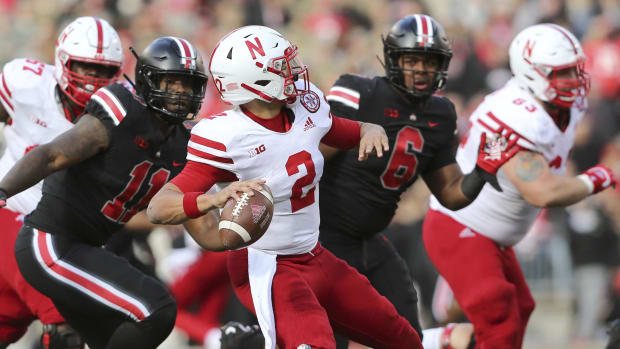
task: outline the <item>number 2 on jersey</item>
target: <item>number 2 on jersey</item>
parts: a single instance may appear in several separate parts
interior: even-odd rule
[[[123,191],[112,200],[107,201],[101,211],[108,219],[118,223],[126,223],[141,207],[145,206],[160,188],[167,182],[170,172],[165,169],[160,169],[150,176],[149,182],[149,188],[142,198],[137,198],[137,202],[129,207],[126,203],[133,198],[141,187],[149,171],[153,164],[148,161],[143,161],[132,169],[129,182],[125,187]]]
[[[395,143],[394,148],[387,166],[380,178],[383,187],[393,190],[398,190],[401,185],[409,181],[415,175],[418,162],[417,157],[413,151],[421,152],[424,144],[424,140],[419,129],[407,126],[399,130]]]
[[[302,151],[290,156],[286,163],[286,169],[289,176],[296,175],[299,171],[299,165],[304,165],[306,169],[307,173],[296,180],[292,188],[292,194],[290,199],[292,211],[293,213],[314,203],[315,201],[314,190],[315,192],[315,185],[307,192],[305,196],[303,194],[303,187],[312,184],[316,175],[315,167],[310,153],[306,151]]]

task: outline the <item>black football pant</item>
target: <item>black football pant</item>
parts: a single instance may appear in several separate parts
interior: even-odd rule
[[[68,323],[81,334],[91,349],[156,348],[170,333],[174,325],[176,317],[176,304],[162,283],[133,267],[124,259],[100,247],[82,243],[62,235],[49,234],[25,225],[20,230],[15,246],[15,256],[20,270],[27,282],[40,292],[50,298]]]
[[[380,294],[384,296],[393,304],[400,315],[406,318],[422,340],[422,331],[418,315],[418,297],[406,263],[397,252],[394,247],[383,234],[378,234],[366,240],[362,240],[337,232],[321,229],[320,236],[321,244],[335,255],[344,260],[368,278],[370,282]],[[337,349],[346,349],[348,345],[348,340],[336,334]]]

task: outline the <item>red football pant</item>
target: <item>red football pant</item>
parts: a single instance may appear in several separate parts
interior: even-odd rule
[[[218,319],[228,303],[232,294],[227,269],[226,270],[227,252],[211,252],[205,251],[198,260],[191,264],[183,275],[170,285],[170,290],[177,303],[178,311],[175,325],[195,341],[201,344],[207,332],[212,328],[220,326]],[[187,309],[196,302],[199,303],[198,312],[191,312]]]
[[[14,254],[14,247],[18,232],[23,223],[19,218],[19,214],[4,208],[0,208],[0,341],[7,343],[12,343],[18,340],[26,331],[31,322],[38,318],[45,324],[61,323],[65,321],[56,309],[50,299],[42,295],[28,284],[23,278],[18,268]]]
[[[277,257],[277,268],[272,285],[272,297],[276,326],[277,345],[281,349],[293,349],[302,344],[307,344],[315,348],[327,348],[332,349],[336,347],[332,326],[339,333],[359,343],[376,348],[423,348],[418,335],[406,319],[399,315],[393,305],[376,291],[366,278],[345,262],[318,244],[310,253]],[[250,291],[247,249],[229,252],[228,267],[234,290],[241,301],[250,311],[255,312]]]
[[[435,210],[428,210],[423,227],[423,240],[429,256],[439,272],[448,282],[454,293],[455,297],[469,319],[473,323],[478,347],[484,349],[512,349],[521,348],[528,320],[536,304],[530,292],[512,247],[501,247],[492,240],[475,232],[459,237],[460,233],[467,228],[450,217]]]

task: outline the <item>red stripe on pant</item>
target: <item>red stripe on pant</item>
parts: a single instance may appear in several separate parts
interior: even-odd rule
[[[406,319],[398,314],[392,304],[375,290],[366,277],[327,250],[318,245],[310,253],[288,256],[277,256],[277,268],[272,285],[272,299],[276,324],[277,345],[281,348],[295,348],[301,344],[307,344],[317,348],[335,349],[335,343],[332,327],[338,332],[359,343],[376,348],[423,348],[418,335]],[[228,268],[235,293],[246,307],[254,312],[248,276],[248,259],[247,250],[229,251]]]
[[[474,235],[458,236],[466,227],[443,213],[433,210],[429,210],[424,221],[423,238],[428,255],[441,275],[447,280],[454,293],[455,297],[474,327],[477,342],[481,349],[513,349],[521,347],[527,323],[535,304],[512,248],[499,246],[492,240],[474,231]]]
[[[62,281],[65,279],[70,281],[98,296],[117,307],[122,309],[127,315],[133,317],[138,320],[143,320],[150,314],[146,314],[129,299],[124,299],[122,294],[114,294],[118,291],[111,289],[106,289],[107,285],[100,285],[69,269],[62,266],[59,260],[55,260],[51,257],[54,255],[53,247],[49,245],[46,238],[48,234],[37,230],[35,234],[37,242],[36,242],[38,250],[45,265],[42,266],[48,273]]]

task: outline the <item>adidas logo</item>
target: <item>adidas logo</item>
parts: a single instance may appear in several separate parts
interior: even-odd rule
[[[462,230],[459,234],[459,238],[464,238],[473,237],[477,236],[475,234],[470,228],[466,227],[466,228]]]
[[[315,127],[315,125],[311,119],[309,116],[305,123],[304,130],[305,131],[306,131],[314,127]]]

